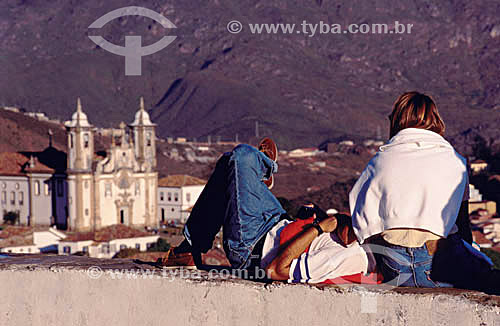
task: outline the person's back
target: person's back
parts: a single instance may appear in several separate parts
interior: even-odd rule
[[[354,209],[352,213],[354,226],[359,238],[363,241],[369,237],[390,229],[403,227],[427,230],[437,235],[446,237],[455,223],[468,181],[467,175],[466,162],[443,137],[434,132],[416,128],[407,128],[397,133],[387,145],[381,147],[379,151],[369,163],[363,174],[351,192],[350,203]]]
[[[396,100],[390,117],[390,140],[368,164],[350,193],[350,205],[354,229],[359,241],[372,244],[377,258],[377,267],[386,281],[391,280],[398,286],[431,287],[469,287],[483,290],[492,286],[499,292],[499,281],[482,282],[481,280],[494,280],[493,272],[487,258],[469,245],[472,239],[468,214],[468,179],[466,162],[443,137],[445,128],[434,101],[426,95],[416,92],[406,92]]]

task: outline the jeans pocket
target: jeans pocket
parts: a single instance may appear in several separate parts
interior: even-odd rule
[[[419,286],[424,287],[430,287],[439,288],[446,287],[450,287],[452,286],[446,283],[443,283],[436,281],[433,280],[431,276],[432,272],[431,270],[424,270],[423,272],[425,276],[425,280],[424,280],[423,284],[419,284]]]
[[[391,261],[386,258],[387,259],[383,259],[383,266],[381,266],[381,271],[384,278],[384,283],[389,284],[395,286],[400,286],[401,284],[400,279],[401,273],[401,269],[397,267],[390,264]],[[394,263],[394,261],[391,262]]]

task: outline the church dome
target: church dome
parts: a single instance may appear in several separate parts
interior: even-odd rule
[[[87,115],[82,111],[81,106],[80,98],[78,98],[77,101],[77,111],[73,113],[72,118],[70,121],[66,121],[65,124],[66,127],[74,127],[78,126],[83,127],[91,127],[90,123],[89,123]]]
[[[142,97],[140,99],[140,108],[135,115],[135,117],[134,122],[130,125],[131,127],[140,126],[154,126],[156,125],[151,122],[149,114],[147,112],[144,107],[144,101]]]

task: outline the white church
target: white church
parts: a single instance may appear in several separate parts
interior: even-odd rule
[[[115,224],[121,224],[129,226],[136,226],[158,227],[157,208],[158,175],[156,169],[155,127],[144,107],[144,102],[141,97],[139,110],[136,114],[134,122],[127,127],[122,121],[119,129],[113,131],[111,138],[111,147],[107,149],[105,157],[96,156],[94,150],[94,138],[95,128],[90,124],[86,115],[82,110],[80,99],[78,99],[77,108],[70,121],[65,122],[68,138],[67,173],[68,197],[68,229],[72,231],[91,231]]]

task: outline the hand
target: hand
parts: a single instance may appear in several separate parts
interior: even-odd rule
[[[337,219],[333,216],[331,217],[329,217],[319,222],[319,224],[322,229],[325,233],[329,233],[335,230],[337,226]]]

